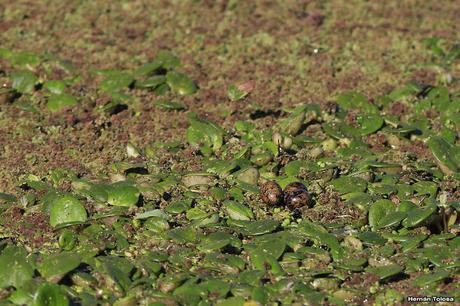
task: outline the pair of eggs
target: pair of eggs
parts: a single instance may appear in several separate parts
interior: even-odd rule
[[[274,181],[268,181],[261,186],[260,191],[260,196],[263,202],[271,206],[278,206],[283,204],[287,206],[290,210],[294,210],[306,206],[310,207],[312,204],[312,199],[305,185],[299,182],[294,182],[287,185],[283,191],[279,184]]]

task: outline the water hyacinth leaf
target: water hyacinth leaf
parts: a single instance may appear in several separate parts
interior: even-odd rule
[[[210,147],[215,151],[216,151],[222,147],[223,143],[224,130],[219,126],[213,122],[205,120],[199,118],[193,113],[188,115],[190,126],[187,130],[187,141],[192,145],[204,145]]]
[[[31,282],[27,282],[23,287],[18,289],[11,293],[9,297],[8,296],[8,301],[12,302],[15,305],[33,305],[34,296],[35,294],[36,288],[30,288],[34,286],[28,285],[34,282],[32,280]]]
[[[79,266],[81,262],[81,258],[78,254],[67,252],[62,252],[64,253],[50,255],[46,256],[37,266],[38,270],[43,277],[50,280],[56,277],[62,278],[65,274],[73,270]]]
[[[99,87],[102,91],[110,93],[113,92],[118,92],[123,89],[128,87],[129,86],[133,83],[134,79],[132,75],[128,73],[120,71],[114,71],[110,73],[109,73],[107,77],[102,81]]]
[[[200,302],[201,298],[201,296],[203,296],[207,293],[205,289],[192,282],[187,282],[174,290],[173,295],[174,296],[183,304],[188,303],[191,305],[196,305]]]
[[[374,197],[368,194],[369,193],[359,192],[351,192],[353,193],[348,193],[342,196],[343,199],[346,200],[346,204],[352,204],[359,208],[359,209],[363,211],[367,211],[369,206],[373,201]]]
[[[75,233],[73,231],[67,230],[65,230],[60,234],[58,242],[60,247],[63,249],[68,251],[69,250],[73,249],[75,247],[77,238]]]
[[[151,62],[142,66],[135,70],[134,75],[137,77],[135,78],[146,76],[148,76],[154,73],[161,68],[163,63],[162,64],[161,60],[156,59]],[[162,76],[160,77],[165,77],[163,76]]]
[[[38,289],[34,297],[33,306],[69,306],[69,301],[67,297],[59,285],[51,283],[43,283]]]
[[[415,96],[424,90],[424,87],[415,81],[410,81],[402,87],[394,89],[389,95],[389,98],[394,101],[398,101],[405,100],[411,97]]]
[[[223,298],[227,295],[231,288],[230,285],[223,281],[218,279],[211,279],[200,283],[200,287],[206,290],[209,294],[211,296],[219,298]]]
[[[374,113],[378,112],[378,108],[374,105],[369,102],[367,97],[360,93],[352,91],[350,91],[337,96],[337,104],[346,110],[353,110],[358,109],[365,113]]]
[[[301,170],[302,168],[306,168],[307,166],[307,162],[305,161],[299,160],[295,160],[290,162],[284,166],[284,171],[286,175],[291,176],[297,176]]]
[[[20,93],[29,93],[33,91],[35,87],[35,86],[38,82],[38,78],[31,72],[27,70],[23,71],[21,71],[15,72],[11,74],[12,85],[12,89],[13,88]]]
[[[421,250],[420,249],[420,254],[427,258],[431,263],[439,267],[445,265],[445,263],[450,261],[455,258],[455,254],[452,252],[451,248],[449,248],[444,245],[440,244],[436,244],[435,246],[430,247],[426,247]],[[424,242],[424,245],[430,244],[429,239]],[[443,250],[442,252],[438,252],[441,247]]]
[[[0,203],[4,202],[5,203],[12,202],[16,202],[17,200],[17,198],[13,195],[6,193],[0,192]]]
[[[47,90],[53,94],[62,94],[67,86],[65,82],[61,80],[51,80],[44,83],[43,88]]]
[[[334,122],[330,123],[323,123],[322,125],[322,129],[326,135],[330,136],[331,138],[339,140],[339,139],[344,138],[345,138],[345,136],[342,131],[338,128],[338,124]]]
[[[155,60],[160,62],[162,67],[168,70],[173,69],[179,68],[181,67],[181,63],[179,58],[170,52],[165,50],[161,50],[157,55],[155,59]]]
[[[160,217],[151,217],[144,223],[144,227],[147,229],[156,233],[159,233],[164,232],[170,229],[170,226],[168,222],[164,219]]]
[[[332,257],[336,260],[342,259],[344,255],[344,249],[340,244],[335,236],[329,233],[321,226],[310,221],[306,220],[302,220],[299,226],[300,232],[304,234],[309,238],[318,243],[322,245],[326,245],[330,248]]]
[[[415,227],[419,225],[431,216],[437,209],[437,205],[435,204],[431,204],[427,206],[426,207],[413,209],[407,212],[407,218],[403,220],[403,226],[407,228]]]
[[[114,281],[118,288],[124,292],[128,291],[130,287],[132,282],[128,274],[131,269],[129,265],[123,265],[123,261],[122,263],[113,262],[108,260],[103,260],[103,267],[105,271],[110,277]]]
[[[87,213],[85,208],[77,198],[71,195],[65,195],[60,197],[53,201],[52,206],[50,210],[50,222],[51,226],[55,227],[66,223],[77,222],[85,222],[87,219]]]
[[[166,83],[161,83],[163,84],[158,85],[153,91],[156,96],[162,96],[166,94],[170,90],[170,86]]]
[[[378,229],[399,225],[402,220],[406,218],[407,214],[407,213],[399,211],[396,211],[389,213],[382,217],[375,228]]]
[[[179,243],[186,243],[188,242],[193,243],[197,239],[197,235],[196,231],[190,228],[174,228],[167,232],[167,237]]]
[[[169,71],[166,75],[166,81],[170,88],[175,92],[181,95],[190,95],[195,93],[198,89],[198,88],[192,79],[188,76],[186,74],[174,71]]]
[[[245,222],[243,227],[240,229],[243,234],[250,236],[254,236],[261,235],[272,232],[276,229],[279,225],[278,221],[274,220],[266,219],[267,220],[247,221]]]
[[[413,184],[412,187],[416,193],[417,192],[420,195],[428,195],[431,197],[435,197],[437,193],[438,189],[438,185],[434,182],[426,181],[420,181]]]
[[[433,136],[428,139],[427,143],[429,148],[434,156],[437,163],[443,173],[449,175],[460,172],[460,148],[454,144],[449,143],[441,137],[437,136]]]
[[[141,81],[136,81],[134,85],[135,88],[144,89],[154,89],[158,87],[166,82],[166,77],[162,75],[155,75],[157,76],[153,76],[145,80]]]
[[[160,101],[156,103],[155,102],[155,106],[161,109],[168,110],[185,110],[188,108],[183,104],[178,102],[170,101]]]
[[[381,279],[379,280],[385,280],[389,278],[397,275],[401,273],[404,269],[402,266],[396,264],[392,264],[390,265],[375,267],[370,267],[366,269],[366,272],[376,275]]]
[[[230,244],[232,237],[230,234],[222,232],[214,232],[216,233],[212,233],[204,238],[198,246],[198,249],[202,251],[209,251],[218,250]]]
[[[187,201],[183,200],[185,201],[178,201],[174,202],[167,206],[165,210],[167,213],[174,214],[178,214],[182,213],[187,210],[191,207],[191,201]]]
[[[270,271],[273,275],[283,275],[284,273],[283,269],[276,259],[274,257],[267,253],[265,253],[260,250],[256,250],[251,253],[251,262],[255,269],[260,270],[266,270]]]
[[[14,252],[8,252],[8,247],[0,256],[0,288],[6,288],[12,286],[16,288],[20,288],[23,284],[32,279],[34,274],[34,269],[30,263],[26,259],[25,254],[18,253]]]
[[[186,217],[188,220],[192,220],[203,219],[207,217],[208,217],[209,214],[205,211],[204,210],[199,208],[200,207],[196,207],[189,209],[186,213]]]
[[[62,94],[54,94],[48,97],[47,107],[51,112],[55,112],[59,111],[65,107],[70,107],[76,105],[78,102],[77,98],[71,95],[64,93],[60,93]]]
[[[438,272],[430,273],[420,276],[413,280],[412,284],[418,287],[424,287],[433,283],[439,282],[449,277],[450,274],[449,271],[440,271]]]
[[[343,123],[338,125],[341,132],[345,135],[351,137],[360,137],[375,133],[380,129],[381,129],[384,123],[384,119],[378,115],[366,115],[362,116],[358,116],[357,121],[360,127],[356,127],[348,125]]]
[[[31,52],[12,52],[7,58],[11,63],[12,65],[20,67],[29,68],[29,69],[39,65],[41,60],[40,59],[39,55],[36,54]]]
[[[240,184],[243,183],[250,185],[256,185],[258,181],[259,177],[259,171],[254,167],[249,167],[245,169],[243,169],[235,173],[236,178],[239,182]]]
[[[200,186],[205,186],[212,185],[213,180],[213,176],[207,173],[199,172],[195,173],[189,173],[184,175],[181,180],[184,185],[189,188],[189,187]]]
[[[277,238],[273,238],[259,244],[256,248],[263,253],[268,254],[277,260],[282,256],[286,248],[286,243],[281,239]]]
[[[134,219],[138,219],[140,220],[147,219],[151,217],[157,217],[167,220],[169,219],[169,215],[159,209],[153,209],[155,210],[150,210],[145,212],[136,214],[134,217]]]
[[[368,214],[369,225],[375,230],[379,229],[379,224],[383,218],[389,214],[393,213],[396,209],[394,203],[389,200],[382,199],[372,204],[371,205],[369,209],[369,216]]]
[[[354,192],[364,192],[367,188],[367,182],[363,179],[358,177],[342,176],[338,178],[331,181],[331,185],[333,186],[335,190],[341,194],[344,194]]]
[[[238,101],[246,97],[249,93],[248,91],[242,90],[237,86],[232,84],[228,87],[227,94],[231,101],[236,102],[234,101]]]
[[[205,163],[206,171],[210,173],[215,174],[219,176],[224,178],[226,177],[233,171],[238,167],[238,162],[235,160],[228,161],[226,160],[219,160],[215,159],[217,160],[210,160],[206,162]]]
[[[119,206],[134,206],[138,203],[140,194],[139,189],[134,186],[128,183],[124,182],[119,182],[111,185],[108,189],[108,196],[107,201],[110,205]]]
[[[295,136],[300,130],[304,122],[306,117],[306,113],[308,106],[306,105],[301,105],[297,107],[293,110],[293,111],[289,117],[281,121],[280,126],[282,131],[287,134],[290,135]]]
[[[228,200],[223,203],[223,205],[228,215],[231,219],[238,220],[249,220],[253,218],[253,213],[251,209],[243,204],[233,201]]]
[[[450,99],[448,89],[444,87],[435,87],[430,90],[427,95],[425,99],[429,101],[432,106],[439,112],[443,112],[447,109],[450,102]]]

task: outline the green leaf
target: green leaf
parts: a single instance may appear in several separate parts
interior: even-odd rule
[[[266,220],[248,221],[245,222],[243,227],[241,230],[245,235],[252,236],[260,235],[272,232],[276,229],[279,225],[278,221],[267,219]]]
[[[266,236],[260,236],[260,239],[256,241],[257,245],[256,246],[256,250],[274,257],[277,261],[284,253],[286,248],[286,243],[280,238],[272,238],[265,241],[261,240]]]
[[[12,202],[16,202],[17,200],[17,198],[13,195],[6,193],[0,192],[0,203],[5,202],[5,203]]]
[[[202,251],[207,251],[218,250],[230,244],[232,237],[230,234],[222,232],[214,232],[216,233],[212,233],[204,238],[198,246],[198,249]]]
[[[13,53],[9,56],[8,60],[10,61],[12,65],[22,67],[35,67],[39,65],[40,63],[40,58],[37,54],[29,52],[20,52],[18,53]]]
[[[296,136],[294,135],[298,134],[303,125],[306,118],[306,113],[308,109],[308,105],[301,105],[297,107],[296,107],[289,116],[290,117],[286,118],[279,123],[280,127],[282,131],[289,135]]]
[[[430,90],[427,95],[425,99],[429,101],[430,105],[432,105],[437,111],[441,113],[445,111],[448,107],[450,100],[448,89],[444,87],[435,87]]]
[[[445,279],[445,278],[449,277],[450,273],[447,271],[440,271],[438,272],[430,273],[420,276],[413,280],[412,284],[418,287],[424,287],[430,284],[438,282]]]
[[[153,89],[158,87],[166,82],[166,77],[162,75],[155,75],[157,76],[153,76],[145,80],[141,81],[136,81],[135,84],[135,88],[145,89],[149,88]]]
[[[410,81],[402,87],[394,89],[389,95],[389,98],[394,101],[398,101],[405,100],[418,94],[422,91],[424,87],[416,82],[414,81]]]
[[[43,277],[49,280],[54,277],[58,276],[61,278],[66,274],[71,271],[75,269],[79,266],[81,262],[81,258],[78,254],[67,252],[62,252],[64,253],[48,255],[38,264],[38,270]]]
[[[372,274],[376,275],[381,279],[379,280],[384,280],[399,274],[405,269],[401,266],[396,264],[391,264],[391,265],[376,267],[370,267],[366,269],[366,271]]]
[[[20,71],[13,73],[12,73],[11,77],[12,83],[12,87],[16,90],[21,93],[29,93],[33,91],[38,81],[38,78],[31,72],[27,70],[25,71]]]
[[[362,94],[354,91],[350,91],[337,96],[337,104],[346,110],[354,110],[358,109],[365,113],[378,113],[378,108],[374,105],[368,102],[368,98]]]
[[[200,287],[204,289],[209,292],[209,296],[211,296],[221,298],[225,298],[231,288],[230,285],[223,281],[218,279],[211,279],[200,283]]]
[[[264,271],[265,270],[269,270],[272,274],[277,275],[281,275],[285,274],[281,266],[278,262],[275,257],[274,257],[269,254],[257,249],[251,253],[251,262],[255,269]]]
[[[107,201],[110,205],[119,206],[135,206],[139,199],[140,194],[139,190],[135,187],[127,183],[123,182],[119,182],[111,185],[108,189],[108,197]]]
[[[134,75],[137,77],[147,76],[152,74],[154,73],[161,68],[163,63],[162,62],[161,60],[156,59],[151,62],[140,67],[134,72]]]
[[[235,201],[232,201],[228,200],[223,203],[223,205],[228,215],[231,219],[238,220],[249,220],[253,218],[253,214],[250,208],[242,204]]]
[[[460,149],[458,146],[449,143],[441,137],[437,136],[433,136],[428,139],[427,143],[438,165],[443,173],[450,175],[460,172]]]
[[[38,289],[36,293],[34,298],[34,302],[33,306],[65,306],[69,305],[69,301],[59,285],[51,283],[43,283]]]
[[[358,128],[351,126],[347,125],[344,123],[337,124],[339,128],[344,135],[351,137],[360,137],[375,133],[384,125],[384,119],[379,115],[366,115],[357,117],[357,123],[361,126]]]
[[[103,267],[105,271],[115,283],[118,287],[118,288],[124,292],[128,292],[128,291],[131,286],[132,281],[129,277],[129,272],[132,268],[128,265],[126,265],[123,261],[117,262],[119,261],[103,260]]]
[[[118,92],[123,89],[129,86],[133,83],[134,79],[132,75],[128,73],[119,71],[114,71],[108,75],[101,83],[99,87],[102,91],[107,92]]]
[[[383,245],[388,241],[378,234],[374,232],[363,232],[357,235],[357,236],[364,244],[371,245]]]
[[[64,91],[66,87],[66,83],[64,81],[58,80],[52,80],[48,81],[42,86],[47,90],[54,94],[62,94]]]
[[[26,259],[25,254],[22,254],[14,252],[7,252],[8,248],[4,250],[2,255],[0,255],[0,288],[6,288],[12,286],[16,288],[20,288],[26,282],[33,278],[34,272],[33,268]],[[10,250],[13,250],[14,248],[9,247]]]
[[[155,106],[161,109],[168,110],[185,110],[188,108],[183,104],[178,102],[168,101],[160,101],[156,103],[155,102]]]
[[[87,213],[85,208],[77,198],[71,195],[64,195],[54,201],[51,208],[50,213],[50,222],[51,226],[55,227],[62,224],[73,222],[85,222],[87,219]]]
[[[388,213],[388,214],[381,218],[377,225],[377,229],[399,225],[402,220],[407,217],[407,213],[399,211],[395,211],[395,212]]]
[[[326,245],[330,248],[332,256],[334,260],[341,260],[344,256],[344,249],[340,244],[335,236],[329,233],[321,226],[312,222],[307,220],[303,220],[299,226],[299,230],[309,238],[318,243],[322,245]]]
[[[187,141],[192,145],[198,145],[203,146],[212,147],[213,151],[217,151],[222,147],[223,143],[224,130],[219,126],[213,122],[197,118],[199,117],[192,113],[188,115],[190,126],[187,130]]]
[[[364,192],[367,188],[367,182],[363,179],[358,177],[344,176],[343,176],[338,178],[331,181],[331,185],[333,186],[335,190],[341,194],[361,192]]]
[[[179,58],[168,51],[162,50],[157,55],[155,60],[157,60],[161,63],[162,67],[168,70],[173,69],[179,68],[181,67],[181,63]]]
[[[173,91],[181,95],[190,95],[195,93],[198,89],[195,83],[185,74],[174,71],[169,71],[166,75],[166,81]]]
[[[396,209],[394,203],[389,200],[382,199],[372,204],[369,209],[369,216],[368,214],[369,225],[375,230],[380,229],[379,224],[383,218],[389,214],[393,213]]]
[[[407,217],[403,222],[403,226],[407,228],[414,227],[418,226],[420,224],[431,216],[437,209],[437,208],[436,204],[431,204],[423,208],[416,208],[411,210],[407,212]]]
[[[77,101],[76,97],[73,96],[65,93],[60,93],[62,94],[55,94],[51,95],[48,99],[47,105],[48,109],[52,112],[56,112],[60,110],[65,107],[72,106],[76,105],[78,101]]]
[[[248,95],[250,93],[242,90],[239,90],[237,86],[235,85],[231,85],[228,87],[228,91],[227,94],[231,101],[238,101],[242,99]]]

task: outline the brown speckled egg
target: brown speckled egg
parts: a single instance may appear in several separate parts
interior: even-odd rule
[[[283,193],[282,189],[279,184],[274,181],[269,181],[265,183],[260,187],[260,196],[262,201],[268,205],[273,206],[275,206],[281,204],[283,200]]]
[[[299,182],[294,182],[287,185],[284,191],[284,202],[287,207],[291,210],[297,209],[305,206],[310,207],[312,204],[312,199],[305,185]]]

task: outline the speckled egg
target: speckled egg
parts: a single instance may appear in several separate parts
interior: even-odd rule
[[[305,185],[299,182],[294,182],[287,185],[284,190],[284,202],[287,207],[291,210],[297,209],[305,206],[310,207],[312,204],[312,199]]]
[[[283,193],[282,189],[279,184],[274,181],[269,181],[265,183],[260,187],[260,197],[262,201],[268,205],[273,206],[279,205],[282,203],[283,199]]]

